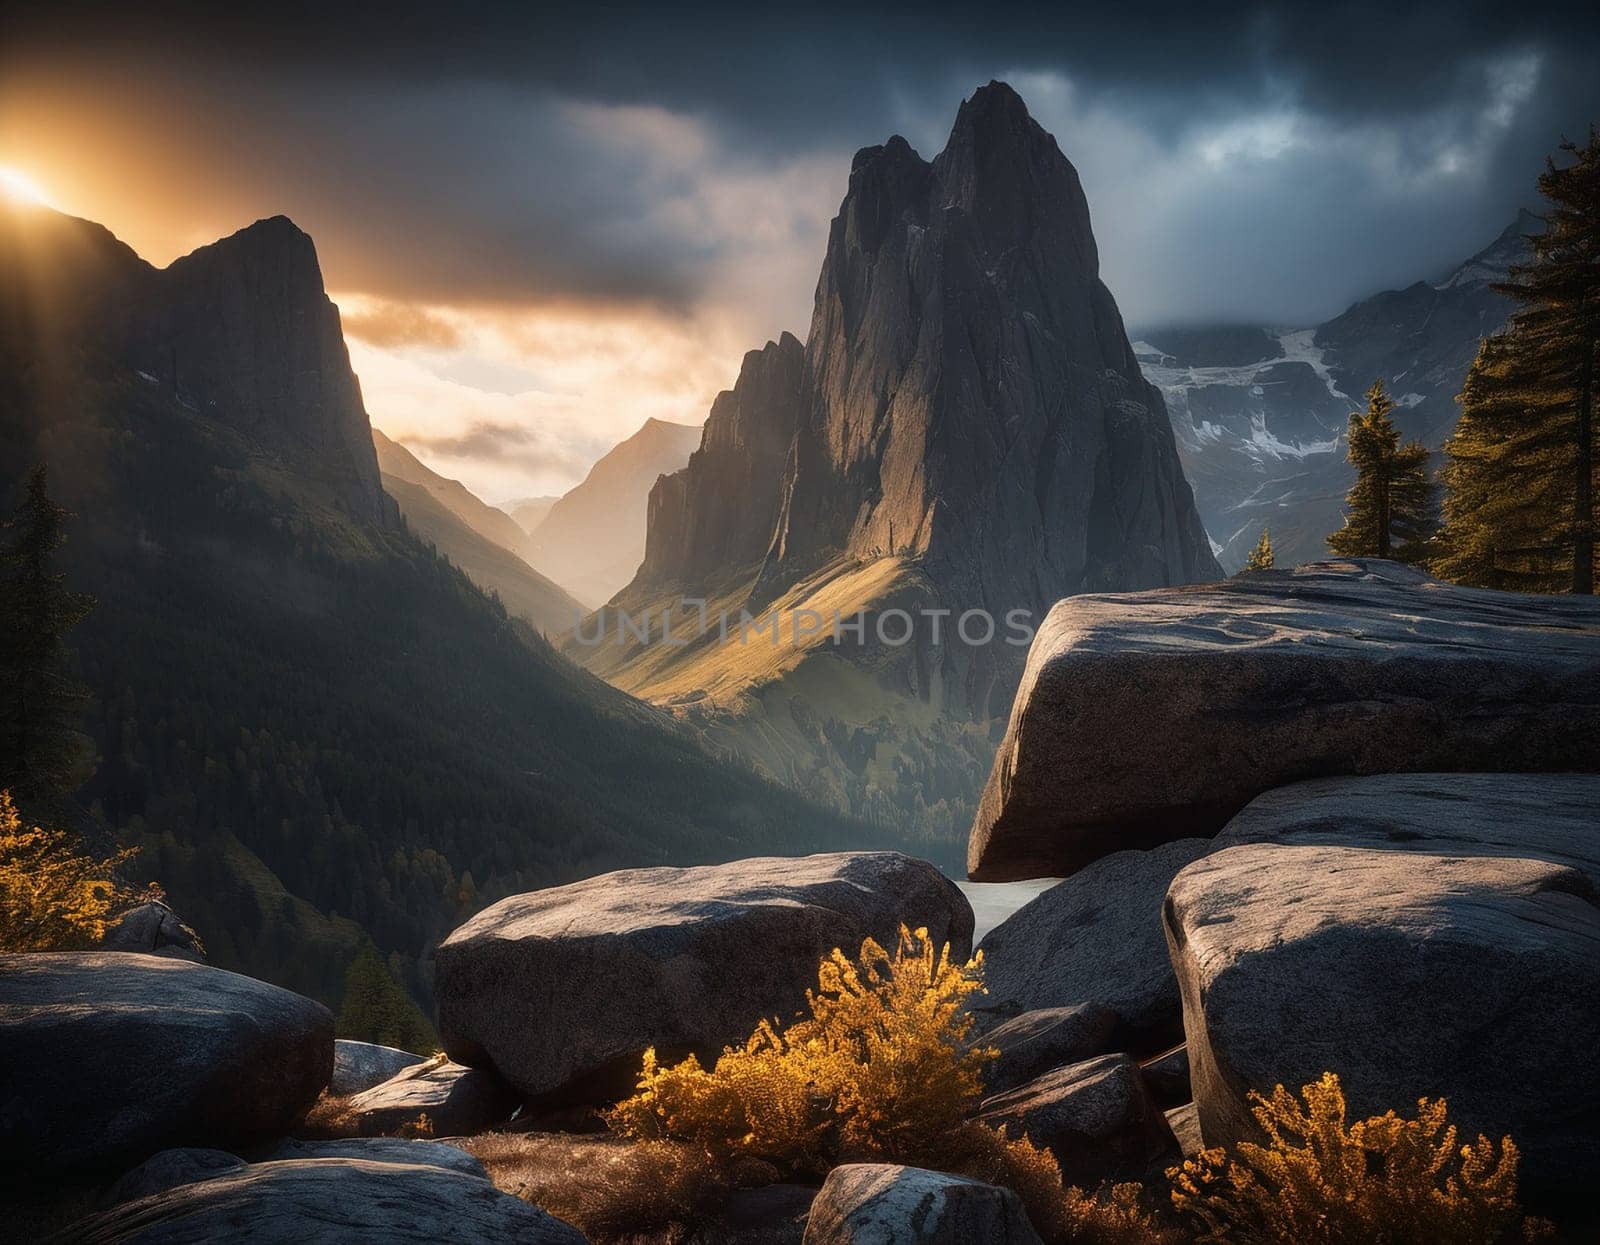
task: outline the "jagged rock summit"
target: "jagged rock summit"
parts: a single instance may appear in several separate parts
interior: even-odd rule
[[[762,562],[754,599],[768,599],[836,560],[901,555],[917,559],[949,607],[1045,611],[1058,597],[1082,590],[1160,586],[1219,575],[1181,470],[1161,397],[1142,377],[1112,296],[1101,280],[1088,208],[1076,171],[1010,86],[992,81],[962,105],[945,150],[930,164],[899,137],[857,153],[845,199],[831,229],[806,347],[787,337],[747,357],[739,383],[714,406],[702,448],[685,472],[661,482],[652,498],[652,541],[641,578],[659,583],[700,579],[732,558]]]
[[[313,240],[284,215],[264,219],[157,270],[97,224],[41,209],[0,213],[0,335],[18,355],[12,361],[0,347],[0,363],[30,374],[41,398],[53,392],[45,361],[73,359],[81,352],[126,371],[184,409],[230,426],[281,455],[324,500],[360,521],[389,525],[399,514],[383,490],[359,383],[350,365],[337,308],[327,296]]]
[[[986,732],[957,739],[960,730],[1004,714],[1021,673],[1027,639],[1005,643],[1007,619],[1020,612],[1036,624],[1057,599],[1082,591],[1170,586],[1221,576],[1180,465],[1161,394],[1143,379],[1112,295],[1101,280],[1087,203],[1075,169],[1011,87],[994,81],[963,102],[944,151],[928,162],[900,136],[859,152],[830,233],[806,343],[787,334],[746,356],[736,385],[716,400],[689,466],[657,482],[650,499],[646,552],[638,575],[613,603],[633,615],[702,598],[731,613],[883,617],[897,608],[948,617],[942,639],[925,622],[906,647],[800,639],[764,650],[694,640],[670,653],[618,637],[568,653],[626,690],[694,714],[737,751],[809,791],[833,774],[839,789],[814,792],[853,808],[952,806],[962,820],[991,748]],[[951,637],[957,619],[976,609],[995,621],[968,627],[975,641]]]

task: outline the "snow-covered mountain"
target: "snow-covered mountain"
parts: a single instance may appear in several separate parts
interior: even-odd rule
[[[1343,440],[1348,417],[1372,381],[1382,376],[1398,405],[1396,423],[1437,451],[1456,419],[1455,398],[1482,337],[1503,327],[1511,303],[1489,287],[1529,255],[1528,235],[1543,228],[1540,219],[1525,211],[1490,244],[1436,283],[1423,282],[1374,295],[1317,328],[1286,329],[1247,325],[1146,329],[1135,335],[1134,350],[1146,377],[1163,391],[1186,471],[1215,552],[1226,569],[1238,569],[1263,527],[1269,527],[1281,561],[1305,561],[1326,554],[1325,537],[1340,526],[1342,501],[1351,481]]]

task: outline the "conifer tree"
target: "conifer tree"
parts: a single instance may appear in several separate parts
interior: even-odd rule
[[[358,952],[346,973],[344,995],[337,1022],[337,1031],[340,1037],[386,1045],[420,1053],[431,1048],[435,1040],[430,1028],[412,1001],[395,979],[375,946],[367,941]]]
[[[1348,461],[1356,468],[1357,478],[1346,498],[1345,526],[1328,538],[1328,547],[1338,556],[1394,558],[1417,561],[1432,529],[1433,488],[1427,473],[1428,450],[1417,440],[1404,444],[1390,416],[1395,407],[1380,378],[1367,391],[1365,409],[1351,413],[1348,434]]]
[[[1600,135],[1592,128],[1586,146],[1562,145],[1573,161],[1562,168],[1550,161],[1538,187],[1549,203],[1544,234],[1532,237],[1533,263],[1512,268],[1510,281],[1494,287],[1520,304],[1506,331],[1483,343],[1459,399],[1462,412],[1455,432],[1446,444],[1444,523],[1435,572],[1458,582],[1501,588],[1592,594],[1595,580],[1594,490],[1597,471],[1594,425],[1596,355],[1600,348]]]
[[[71,793],[87,778],[90,744],[79,728],[88,693],[72,672],[64,636],[93,608],[92,598],[72,592],[52,566],[53,554],[63,541],[66,512],[48,497],[45,468],[40,466],[29,475],[22,503],[4,527],[0,556],[0,787],[10,788],[24,808],[36,800],[49,800]]]
[[[1258,542],[1248,556],[1243,568],[1246,572],[1272,569],[1276,561],[1268,529],[1264,527]]]

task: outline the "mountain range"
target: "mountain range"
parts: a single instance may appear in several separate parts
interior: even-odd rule
[[[647,510],[651,490],[660,476],[681,470],[700,441],[702,428],[652,418],[601,457],[580,483],[553,502],[541,520],[527,529],[531,542],[529,561],[592,608],[603,604],[634,577],[644,556]]]
[[[1455,399],[1482,338],[1503,328],[1512,304],[1491,287],[1532,254],[1527,237],[1543,230],[1541,219],[1523,211],[1491,244],[1436,281],[1421,281],[1362,300],[1335,318],[1313,328],[1285,329],[1254,325],[1196,326],[1140,330],[1134,346],[1145,374],[1164,394],[1184,466],[1218,558],[1230,571],[1241,566],[1263,527],[1269,528],[1280,562],[1299,563],[1327,556],[1325,538],[1342,525],[1342,504],[1353,478],[1345,459],[1348,413],[1360,406],[1367,387],[1381,377],[1398,405],[1394,420],[1403,432],[1437,452],[1457,421]]]
[[[49,492],[73,513],[61,559],[68,583],[98,602],[70,639],[90,694],[85,725],[98,753],[96,771],[80,796],[85,823],[141,849],[140,871],[163,881],[174,904],[204,934],[212,960],[338,1003],[346,965],[370,938],[398,981],[423,1000],[429,993],[429,949],[466,914],[493,897],[625,866],[692,862],[889,840],[705,752],[680,725],[572,665],[420,536],[385,489],[371,428],[310,238],[283,217],[262,221],[157,270],[100,226],[35,207],[0,209],[0,504],[12,504],[33,464],[47,465]],[[407,513],[447,484],[386,453],[390,481],[421,479]]]
[[[511,515],[482,501],[458,481],[441,476],[424,465],[408,449],[373,429],[383,488],[396,501],[408,526],[463,571],[479,588],[498,597],[511,615],[525,619],[547,637],[567,631],[587,610],[572,595],[528,564],[533,550],[528,536]]]
[[[511,499],[500,504],[500,508],[514,520],[525,534],[531,535],[560,499],[560,495],[545,495]]]
[[[601,644],[569,637],[565,651],[619,686],[671,708],[779,778],[855,814],[960,836],[988,764],[993,726],[1009,709],[1026,646],[1000,637],[1001,619],[1040,620],[1057,598],[1084,590],[1152,588],[1220,575],[1185,479],[1161,393],[1143,378],[1111,293],[1099,279],[1097,250],[1077,172],[1009,85],[991,82],[962,104],[944,150],[930,163],[899,136],[855,155],[847,193],[830,230],[807,341],[786,335],[747,355],[735,387],[717,398],[689,465],[651,490],[643,566],[612,604],[635,618],[703,600],[713,614],[870,616],[864,636],[839,644],[829,629],[781,643],[724,643],[716,627],[676,648],[607,629]],[[886,642],[876,624],[899,610],[924,620],[907,644]],[[977,624],[959,633],[967,614],[992,619],[990,641]]]

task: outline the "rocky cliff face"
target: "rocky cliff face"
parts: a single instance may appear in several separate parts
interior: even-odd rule
[[[747,353],[734,389],[720,393],[712,405],[700,445],[683,470],[661,478],[650,493],[645,554],[637,579],[641,584],[695,583],[760,563],[769,549],[780,509],[788,453],[800,423],[804,348],[793,335],[786,333],[760,350]]]
[[[370,425],[343,339],[338,310],[326,296],[313,240],[283,216],[261,221],[178,260],[158,275],[151,314],[136,328],[132,347],[135,367],[171,389],[184,402],[278,448],[289,450],[336,490],[336,501],[358,517],[382,522],[393,513],[382,491]]]
[[[157,270],[99,226],[36,208],[0,216],[0,325],[19,350],[18,365],[38,380],[42,363],[130,371],[192,411],[236,429],[295,466],[326,500],[358,520],[388,524],[397,513],[382,491],[368,419],[343,340],[338,311],[326,295],[313,241],[284,216],[264,220]]]
[[[845,200],[832,226],[806,348],[788,338],[748,357],[738,387],[718,400],[701,450],[687,471],[661,482],[652,500],[647,580],[694,581],[761,560],[754,599],[761,604],[838,559],[868,560],[893,554],[917,559],[950,609],[1043,610],[1061,596],[1089,589],[1149,587],[1209,579],[1219,574],[1182,471],[1161,396],[1141,375],[1113,298],[1101,281],[1087,204],[1075,170],[1010,86],[992,82],[963,104],[945,150],[929,164],[900,137],[857,154]]]
[[[1161,394],[1143,379],[1113,298],[1101,281],[1088,208],[1076,171],[1010,87],[991,82],[962,105],[944,152],[929,163],[899,137],[859,152],[828,240],[806,345],[787,336],[747,356],[737,385],[718,399],[688,468],[657,483],[651,498],[646,555],[639,575],[612,602],[637,619],[701,598],[726,617],[783,618],[781,639],[771,644],[720,643],[717,626],[672,650],[600,626],[566,651],[605,679],[672,709],[760,768],[829,803],[936,835],[963,833],[992,748],[988,722],[1006,711],[1022,671],[1027,629],[1009,630],[1019,611],[1038,621],[1058,598],[1090,589],[1164,587],[1220,576],[1183,474]],[[863,639],[797,631],[801,617],[850,620],[862,614]],[[913,629],[898,645],[871,631],[899,612]]]

